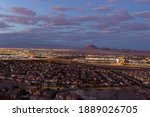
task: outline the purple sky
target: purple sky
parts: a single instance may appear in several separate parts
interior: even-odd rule
[[[150,0],[12,0],[0,0],[0,47],[6,47],[47,48],[80,48],[86,45],[93,44],[99,47],[117,48],[124,49],[150,50]]]

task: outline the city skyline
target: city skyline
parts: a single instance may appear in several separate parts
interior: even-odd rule
[[[1,0],[0,3],[0,47],[4,47],[41,48],[81,48],[89,44],[93,44],[99,47],[103,47],[125,49],[150,50],[150,6],[150,0],[100,0],[75,0],[43,0],[45,1],[37,0],[13,0],[13,3],[9,0]]]

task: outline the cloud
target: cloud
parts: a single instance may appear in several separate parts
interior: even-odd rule
[[[67,18],[64,14],[60,14],[54,17],[51,17],[50,22],[48,22],[54,26],[61,26],[74,25],[78,25],[78,22],[70,18]]]
[[[80,7],[76,7],[68,6],[52,6],[51,9],[55,11],[64,11],[62,12],[67,11],[69,11],[74,10],[76,11],[80,11],[84,10]]]
[[[0,21],[0,29],[2,29],[10,27],[9,25],[5,23]]]
[[[110,14],[105,16],[101,16],[101,19],[100,17],[97,23],[90,26],[91,28],[98,29],[105,29],[110,27],[113,26],[117,27],[118,25],[119,24],[126,21],[132,20],[134,17],[129,14],[126,10],[117,10],[113,12]]]
[[[143,11],[139,12],[136,12],[135,15],[136,16],[145,18],[149,18],[150,20],[150,11]]]
[[[44,16],[33,16],[35,17],[20,16],[10,15],[0,14],[0,17],[4,20],[11,23],[14,23],[26,25],[35,25],[39,23],[39,22],[43,24],[49,26],[47,27],[52,26],[59,26],[74,25],[78,25],[78,21],[77,21],[72,18],[67,18],[64,14],[60,14],[52,17]]]
[[[108,0],[109,3],[114,3],[120,1],[118,0]]]
[[[103,19],[103,17],[95,15],[87,15],[83,16],[78,16],[73,18],[72,20],[74,20],[76,22],[82,22],[80,23],[86,22],[95,21],[99,21]]]
[[[37,23],[39,21],[35,18],[30,17],[18,16],[7,15],[4,17],[6,21],[13,23],[15,23],[27,25],[33,25]]]
[[[32,48],[71,48],[75,47],[76,48],[80,48],[84,46],[84,45],[88,45],[91,41],[100,47],[112,47],[117,48],[118,46],[118,42],[121,44],[120,47],[128,48],[129,50],[129,43],[133,48],[133,42],[136,42],[138,40],[140,40],[139,46],[141,44],[148,47],[149,43],[149,41],[146,42],[146,44],[143,44],[142,42],[145,37],[148,33],[141,35],[136,38],[136,41],[134,41],[133,37],[127,34],[126,35],[122,35],[122,33],[113,33],[110,31],[98,31],[100,32],[91,31],[87,32],[81,31],[78,32],[69,30],[65,32],[66,31],[62,31],[51,28],[46,28],[48,29],[42,28],[44,29],[34,29],[27,32],[19,32],[3,34],[0,34],[0,46],[3,47],[13,47]],[[125,42],[128,45],[124,45]],[[111,45],[115,44],[114,45],[114,46]],[[142,40],[141,38],[142,36]]]
[[[10,7],[10,11],[14,13],[15,13],[26,16],[35,16],[37,14],[35,12],[29,9],[21,7],[12,7],[11,9]]]
[[[121,23],[119,22],[127,21],[135,18],[127,12],[129,11],[123,10],[117,10],[115,11],[108,16],[108,19],[109,23],[114,24]]]
[[[1,19],[2,19],[8,22],[12,23],[16,23],[26,25],[34,25],[38,23],[39,22],[45,22],[45,23],[50,21],[50,18],[47,16],[36,16],[32,17],[24,16],[8,15],[4,14],[0,14]]]
[[[82,15],[76,16],[68,16],[63,13],[59,14],[57,14],[54,16],[45,16],[35,15],[31,17],[28,16],[30,15],[22,15],[24,16],[12,15],[0,14],[0,17],[4,20],[11,23],[15,23],[19,24],[32,26],[33,25],[40,27],[53,27],[55,26],[60,28],[66,26],[67,26],[70,28],[74,26],[90,28],[91,30],[94,29],[106,29],[112,26],[117,26],[119,23],[131,20],[134,18],[127,12],[129,11],[123,10],[116,10],[109,14],[103,15],[96,14],[92,15],[89,14],[81,16]]]
[[[138,33],[141,32],[150,32],[150,23],[121,23],[121,24],[115,27],[109,28],[105,30],[117,33],[126,33],[124,32],[128,33],[127,32],[133,35],[138,31]]]
[[[105,23],[98,23],[96,24],[95,24],[88,26],[93,29],[105,30],[106,29],[109,27],[109,24]]]
[[[133,31],[146,31],[146,30],[150,31],[150,24],[148,23],[124,23],[126,24],[122,24],[120,27],[120,30]]]
[[[146,3],[150,3],[150,0],[135,0],[135,2]]]
[[[27,31],[23,32],[17,32],[4,34],[0,34],[0,46],[3,47],[15,47],[43,48],[63,48],[67,47],[69,48],[78,47],[78,48],[84,45],[85,43],[85,45],[92,41],[93,42],[96,44],[101,44],[98,46],[107,47],[114,47],[111,45],[115,44],[114,48],[118,47],[118,43],[116,42],[122,43],[120,46],[121,48],[124,47],[129,49],[129,45],[124,46],[124,43],[129,44],[131,44],[131,48],[132,46],[134,41],[136,44],[138,44],[136,41],[139,40],[140,40],[139,46],[141,43],[142,45],[143,39],[149,39],[148,33],[145,31],[143,35],[133,36],[135,33],[129,31],[135,29],[138,27],[132,28],[127,28],[127,25],[129,26],[133,23],[129,24],[131,23],[128,24],[125,24],[121,26],[115,34],[113,31],[113,30],[91,31],[86,31],[83,29],[80,31],[75,31],[71,30],[66,27],[64,29],[66,30],[61,30],[61,28],[60,27],[54,28],[56,27],[43,28],[39,28],[31,29]],[[146,45],[149,49],[149,41],[148,42],[147,40]],[[120,29],[124,27],[124,31]],[[123,32],[128,32],[126,33],[121,33]],[[133,40],[135,40],[134,37],[137,40],[135,41]],[[145,47],[145,45],[143,44],[144,46],[142,47]],[[131,30],[128,31],[128,29],[129,29]]]
[[[93,9],[96,11],[107,11],[112,10],[112,6],[108,5],[106,6],[99,6]]]

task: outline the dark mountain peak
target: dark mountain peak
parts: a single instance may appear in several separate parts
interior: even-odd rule
[[[90,50],[94,50],[99,48],[97,47],[96,46],[91,44],[91,45],[86,46],[82,49]]]

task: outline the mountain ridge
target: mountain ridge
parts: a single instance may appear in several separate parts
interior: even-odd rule
[[[118,54],[133,55],[145,55],[143,56],[147,55],[150,56],[150,51],[146,50],[138,50],[124,49],[120,49],[110,48],[106,48],[104,47],[100,48],[94,45],[88,45],[80,49],[79,50],[79,51],[90,52],[94,53],[107,54]]]

